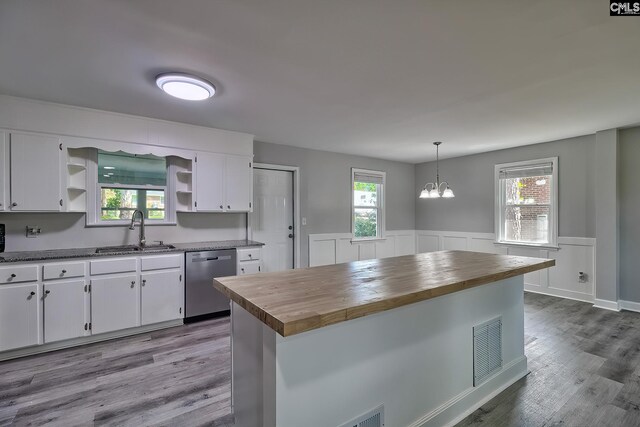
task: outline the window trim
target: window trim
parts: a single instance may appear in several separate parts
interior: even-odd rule
[[[165,218],[161,220],[145,218],[145,225],[164,224],[168,223],[168,208],[167,204],[168,198],[168,186],[161,186],[149,185],[145,186],[104,183],[97,183],[96,212],[96,217],[97,221],[96,225],[127,225],[131,223],[131,220],[101,220],[102,204],[101,196],[103,188],[113,188],[131,190],[162,191],[164,191],[165,203]]]
[[[558,215],[559,211],[558,207],[558,156],[524,161],[496,164],[494,168],[494,224],[495,244],[516,247],[527,247],[545,249],[558,249]],[[503,240],[502,236],[504,225],[503,216],[504,196],[499,176],[499,171],[506,168],[531,166],[540,164],[543,163],[552,163],[552,177],[551,196],[550,200],[551,204],[549,224],[549,242],[537,244],[532,242],[520,242]]]
[[[386,207],[385,199],[386,191],[386,171],[381,171],[357,168],[351,168],[351,183],[350,187],[351,201],[351,242],[361,242],[383,240],[385,239]],[[378,205],[376,208],[378,211],[378,235],[375,237],[355,237],[355,217],[354,212],[356,207],[354,197],[354,188],[355,177],[358,173],[381,177],[382,179],[382,183],[378,200]],[[369,205],[365,208],[371,208]]]

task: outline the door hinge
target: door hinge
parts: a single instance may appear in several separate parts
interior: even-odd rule
[[[195,163],[197,163],[197,157],[196,155],[194,161],[195,159]]]
[[[252,204],[250,201],[249,203],[249,208],[253,207],[252,206]]]
[[[182,307],[180,307],[179,310],[179,314],[182,314]]]
[[[88,329],[88,325],[86,322],[84,325],[84,330],[87,331]]]
[[[89,330],[92,330],[92,323],[89,323]]]
[[[84,288],[84,292],[88,292],[88,285],[85,285]]]
[[[92,290],[92,286],[90,283],[88,286],[88,292],[91,292]]]
[[[197,202],[198,201],[194,202],[194,205],[197,209]]]
[[[253,167],[252,166],[252,164],[250,161],[249,163],[249,168]]]
[[[261,270],[261,266],[258,267],[259,273]]]
[[[63,146],[63,145],[61,142],[59,145],[59,148],[62,152]]]
[[[63,199],[60,199],[59,203],[62,208],[63,205]]]
[[[179,282],[182,282],[182,276],[180,273],[179,278]]]

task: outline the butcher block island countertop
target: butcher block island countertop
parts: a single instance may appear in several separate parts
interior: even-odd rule
[[[218,278],[213,283],[216,288],[283,337],[289,336],[463,290],[555,266],[555,260],[462,251],[441,251],[381,259],[369,260],[254,275]]]

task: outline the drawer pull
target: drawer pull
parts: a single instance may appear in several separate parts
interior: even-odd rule
[[[51,291],[50,290],[46,290],[45,293],[46,295],[50,294]]]
[[[30,294],[30,296],[34,296],[37,294],[33,291],[31,291]]]
[[[16,276],[15,272],[14,274],[13,272],[10,276],[11,278],[15,278]]]
[[[67,272],[68,271],[64,269],[60,272],[63,274],[66,274]]]
[[[143,279],[142,282],[142,286],[145,286],[146,284],[146,279]]]

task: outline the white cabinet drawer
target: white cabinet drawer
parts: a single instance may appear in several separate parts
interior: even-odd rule
[[[14,283],[36,281],[38,278],[38,265],[22,265],[20,266],[14,266],[4,267],[0,268],[0,283]]]
[[[115,258],[117,259],[102,260],[90,261],[90,275],[96,275],[131,272],[135,272],[137,267],[137,258]]]
[[[238,261],[246,261],[259,260],[260,256],[261,248],[259,247],[254,247],[250,248],[237,249]]]
[[[141,270],[143,271],[163,269],[180,268],[182,264],[182,260],[185,254],[181,253],[179,254],[166,255],[156,256],[146,256],[141,258]]]
[[[62,263],[45,264],[43,267],[43,280],[62,279],[66,278],[83,277],[85,274],[85,262],[76,262],[70,263],[66,262]]]
[[[240,275],[253,274],[261,272],[261,262],[259,261],[252,261],[248,262],[243,262],[239,263],[238,268],[237,275],[242,276]]]

